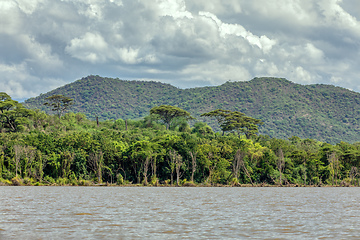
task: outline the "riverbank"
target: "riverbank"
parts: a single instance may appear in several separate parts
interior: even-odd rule
[[[257,183],[253,184],[242,184],[238,183],[234,184],[222,184],[214,183],[216,184],[206,183],[196,183],[189,181],[181,181],[180,184],[172,184],[167,181],[162,182],[164,183],[146,184],[134,184],[130,182],[125,182],[120,184],[116,183],[97,183],[93,181],[87,180],[71,180],[63,178],[60,178],[53,182],[48,182],[44,181],[40,182],[35,180],[31,178],[14,178],[10,180],[0,178],[0,186],[80,186],[113,187],[359,187],[359,185],[351,184],[348,182],[343,181],[335,185],[321,184],[315,185],[293,184],[285,184],[281,185],[277,184]]]

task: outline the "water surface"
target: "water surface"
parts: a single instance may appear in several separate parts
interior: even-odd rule
[[[0,187],[0,239],[360,239],[360,188],[216,188],[124,187]]]

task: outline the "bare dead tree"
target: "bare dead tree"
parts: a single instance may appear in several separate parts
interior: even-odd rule
[[[18,171],[20,163],[20,160],[23,154],[24,148],[23,146],[18,145],[14,145],[13,147],[15,155],[14,157],[15,169],[16,177],[18,177]],[[21,172],[20,173],[21,175]]]
[[[40,150],[37,150],[36,152],[36,156],[35,156],[37,164],[35,171],[33,173],[33,177],[37,179],[38,179],[39,182],[42,182],[43,180],[44,170],[47,164],[47,160],[46,156],[45,159],[42,155]]]
[[[7,146],[0,145],[0,179],[2,176],[2,174],[4,166],[4,151],[6,147]]]
[[[27,176],[31,176],[31,178],[34,174],[34,172],[32,168],[32,164],[35,159],[36,148],[29,146],[25,146],[24,148],[23,146],[23,151],[25,159],[24,172],[25,177]]]
[[[280,148],[277,155],[278,155],[277,166],[280,174],[279,179],[279,184],[282,185],[282,176],[285,165],[285,161],[284,157],[283,150]]]
[[[358,174],[358,170],[357,167],[353,166],[352,165],[349,175],[351,180],[351,184],[354,185],[355,185],[354,182],[354,177],[355,179],[357,175],[358,177],[359,172]]]
[[[173,185],[173,175],[175,168],[176,158],[176,154],[177,154],[175,150],[170,150],[169,153],[169,164],[171,172],[171,185]]]
[[[207,183],[210,179],[211,181],[211,178],[213,171],[215,168],[215,164],[211,164],[213,163],[212,161],[213,157],[213,153],[211,152],[208,153],[209,167],[208,166],[209,170],[209,174],[206,181]]]
[[[72,164],[75,157],[75,153],[73,153],[66,151],[67,152],[63,152],[62,157],[61,165],[62,173],[62,177],[65,178],[69,177],[70,169]]]
[[[339,159],[336,153],[337,152],[333,152],[329,155],[328,156],[329,165],[330,169],[330,173],[332,177],[332,183],[334,186],[334,182],[335,180],[335,185],[337,185],[337,179],[339,168]]]
[[[251,176],[248,171],[245,165],[244,158],[241,158],[240,163],[240,165],[248,178],[250,179],[251,185],[253,185],[253,180],[252,182]]]
[[[148,179],[147,181],[148,175],[148,171],[149,165],[151,158],[150,154],[149,156],[146,157],[143,167],[144,167],[143,171],[144,181],[144,185],[147,185],[148,183]]]
[[[239,173],[241,165],[241,160],[242,162],[245,155],[244,151],[243,153],[240,149],[238,149],[234,157],[233,166],[233,174],[234,178],[238,179],[239,175]]]
[[[152,176],[155,176],[156,178],[157,161],[156,163],[157,159],[157,154],[153,154],[152,160],[151,162]]]
[[[101,150],[100,152],[96,153],[90,153],[89,157],[89,161],[88,162],[91,169],[93,170],[97,177],[98,181],[98,183],[101,183],[102,181],[102,176],[103,158],[103,154]]]
[[[196,170],[197,166],[196,158],[197,156],[197,152],[194,152],[196,153],[190,151],[189,153],[192,160],[192,169],[191,178],[191,182],[194,182],[194,174]]]
[[[181,155],[180,154],[176,154],[175,163],[176,172],[177,176],[177,186],[179,186],[180,176],[180,170],[183,164],[183,160],[182,162],[183,159]]]

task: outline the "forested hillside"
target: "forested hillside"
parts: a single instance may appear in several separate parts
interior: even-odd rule
[[[303,138],[310,138],[331,143],[336,143],[341,141],[354,142],[360,141],[360,94],[346,89],[329,85],[299,85],[285,79],[273,78],[258,78],[245,82],[227,82],[221,86],[186,89],[180,89],[170,85],[157,82],[130,81],[94,76],[89,76],[37,97],[26,100],[24,104],[27,108],[38,108],[50,113],[50,109],[43,105],[45,98],[55,94],[61,94],[74,99],[73,112],[82,112],[90,119],[95,119],[97,115],[100,120],[117,119],[136,119],[146,116],[152,107],[164,104],[177,106],[190,112],[199,121],[206,121],[215,129],[216,124],[208,119],[198,117],[203,113],[218,109],[224,109],[242,112],[251,117],[260,119],[265,123],[259,128],[260,133],[273,137],[285,139],[295,136]]]
[[[149,115],[140,120],[90,121],[81,113],[67,113],[63,115],[48,115],[41,111],[25,109],[21,104],[13,100],[6,93],[0,92],[0,185],[90,185],[161,186],[265,186],[273,185],[282,186],[360,186],[360,143],[353,144],[342,142],[334,145],[310,139],[303,139],[296,137],[284,140],[256,134],[256,129],[246,123],[260,124],[257,120],[243,115],[238,112],[218,111],[206,113],[209,117],[224,113],[226,117],[225,126],[226,134],[214,133],[208,125],[202,122],[196,122],[192,128],[186,122],[192,118],[190,114],[182,109],[172,106],[161,106],[152,108]],[[239,125],[233,125],[235,119],[241,120]]]

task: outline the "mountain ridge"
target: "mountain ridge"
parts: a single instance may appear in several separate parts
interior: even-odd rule
[[[177,106],[188,111],[200,121],[206,121],[216,130],[215,122],[198,117],[203,113],[220,108],[235,111],[240,111],[252,117],[261,119],[265,124],[259,128],[260,133],[279,138],[288,138],[294,135],[303,138],[311,138],[331,143],[342,141],[355,142],[360,141],[360,94],[337,86],[321,84],[305,85],[297,84],[283,78],[255,78],[249,81],[241,82],[229,81],[219,86],[201,87],[181,89],[165,83],[107,78],[91,75],[43,94],[37,97],[26,100],[23,105],[29,108],[37,108],[48,112],[52,112],[43,104],[46,97],[56,94],[60,94],[73,98],[75,103],[72,111],[85,113],[89,119],[94,119],[97,115],[101,120],[116,119],[136,119],[148,115],[150,108],[164,104]]]

